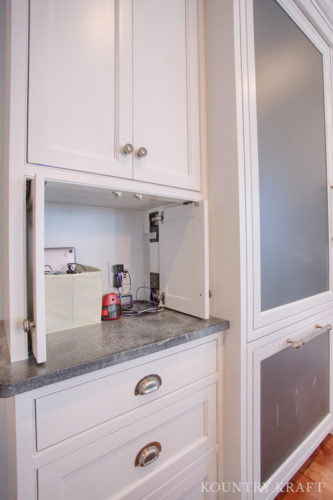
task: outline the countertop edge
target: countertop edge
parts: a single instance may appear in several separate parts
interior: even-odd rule
[[[11,384],[0,384],[0,398],[2,399],[11,397],[49,385],[92,372],[151,354],[192,341],[227,330],[231,324],[226,320],[221,320],[221,323],[207,327],[203,329],[173,337],[160,341],[154,342],[125,351],[112,354],[105,357],[90,361],[81,363],[75,366],[64,368],[49,374],[42,374]]]

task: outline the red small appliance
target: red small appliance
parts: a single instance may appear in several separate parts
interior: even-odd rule
[[[116,293],[109,293],[103,296],[102,305],[102,320],[109,320],[118,319],[121,315],[121,307],[119,299]]]

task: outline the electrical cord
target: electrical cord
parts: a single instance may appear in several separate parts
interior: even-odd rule
[[[138,309],[134,310],[122,309],[122,315],[127,316],[132,316],[137,317],[146,314],[155,314],[160,312],[163,310],[163,306],[156,304],[155,297],[153,291],[150,287],[142,286],[136,290],[135,299],[132,303],[138,306]],[[147,305],[151,306],[151,303],[147,303],[147,301],[143,301],[138,299],[138,292],[143,289],[150,290],[150,294],[153,300],[153,307],[147,307]],[[144,309],[140,309],[140,307],[144,307]]]
[[[60,275],[61,274],[76,274],[86,272],[86,267],[81,264],[79,264],[72,262],[74,263],[67,263],[67,270],[65,271],[53,271],[52,267],[48,264],[44,265],[44,274]]]
[[[86,272],[86,267],[81,264],[73,262],[74,263],[67,263],[67,269],[66,273],[69,274],[75,274],[79,273]]]

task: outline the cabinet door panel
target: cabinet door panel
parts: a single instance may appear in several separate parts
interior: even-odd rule
[[[197,0],[134,0],[133,7],[133,34],[134,116],[133,131],[135,148],[146,147],[147,156],[143,158],[134,157],[134,175],[135,179],[191,189],[200,189],[200,154],[198,102],[198,35]]]
[[[178,205],[164,209],[164,216],[163,223],[159,226],[160,234],[160,286],[165,298],[165,307],[205,319],[209,318],[209,283],[208,278],[209,274],[208,263],[208,204],[205,200],[198,203]]]
[[[257,338],[278,327],[283,327],[305,314],[310,316],[333,300],[330,237],[332,226],[328,202],[332,160],[332,97],[330,55],[329,47],[289,0],[250,0],[253,7],[249,13],[248,26],[248,58],[250,99],[248,108],[250,125],[248,162],[252,185],[247,191],[252,212],[248,220],[252,227],[248,234],[249,255],[248,262],[250,279],[249,284],[250,338]]]
[[[28,307],[27,306],[28,319],[34,324],[30,330],[31,342],[31,348],[37,363],[44,363],[46,360],[45,295],[44,258],[44,178],[37,176],[31,180],[30,189],[30,199],[27,204],[26,223],[27,245],[27,262],[28,266],[27,275],[27,287]]]
[[[263,311],[327,291],[329,287],[327,187],[323,71],[322,55],[300,29],[274,0],[254,0],[254,26],[256,77],[260,205],[261,263],[261,310]]]
[[[254,343],[249,344],[248,373],[252,386],[248,409],[251,429],[249,460],[248,464],[253,483],[262,485],[254,494],[254,498],[270,498],[274,498],[273,491],[278,485],[285,484],[302,465],[322,440],[332,427],[332,389],[330,381],[332,377],[332,358],[333,346],[330,325],[323,326],[332,319],[331,313],[319,319],[321,327],[316,326],[309,320],[302,328],[288,327],[281,338],[258,349]]]
[[[92,1],[88,0],[30,0],[29,62],[28,155],[28,161],[33,163],[127,177],[132,177],[131,155],[121,155],[121,145],[131,141],[131,37],[130,28],[131,2],[111,0]]]
[[[266,481],[311,432],[329,413],[329,332],[326,332],[306,344],[300,349],[289,347],[269,357],[261,362],[261,481]]]

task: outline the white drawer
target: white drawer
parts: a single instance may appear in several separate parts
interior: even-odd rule
[[[216,341],[211,341],[199,346],[190,348],[180,352],[101,378],[35,399],[37,451],[42,450],[54,444],[58,443],[109,420],[142,406],[172,392],[215,373],[217,368]],[[158,390],[144,395],[135,395],[135,389],[139,380],[151,374],[155,374],[159,376],[162,382]]]
[[[159,488],[162,483],[177,475],[182,468],[199,459],[215,448],[216,442],[216,384],[213,384],[175,404],[169,406],[132,425],[99,440],[39,469],[38,474],[38,500],[71,500],[75,499],[86,500],[100,500],[108,498],[138,498],[138,491],[142,497]],[[135,464],[138,453],[153,441],[160,444],[161,450],[157,460],[143,467]]]
[[[147,493],[147,487],[143,494],[137,490],[137,497],[130,495],[125,500],[136,500],[141,497],[144,500],[154,500],[158,499],[169,500],[217,500],[218,496],[218,491],[217,456],[215,453],[210,453],[194,463],[182,470],[177,474],[154,490]]]

